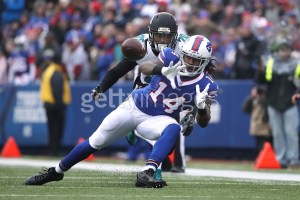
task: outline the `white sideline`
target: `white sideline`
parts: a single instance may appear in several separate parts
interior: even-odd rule
[[[215,170],[204,169],[188,168],[183,175],[194,176],[217,177],[229,178],[240,179],[267,180],[280,181],[291,181],[300,182],[300,174],[292,174],[268,172],[255,172],[247,171],[225,170]],[[143,166],[116,164],[96,163],[80,162],[72,168],[79,169],[92,170],[96,171],[129,172],[136,172],[141,170]],[[23,159],[24,158],[0,158],[0,165],[9,166],[18,166],[35,167],[39,167],[43,166],[48,167],[54,166],[60,161],[56,160],[51,161],[47,160]]]

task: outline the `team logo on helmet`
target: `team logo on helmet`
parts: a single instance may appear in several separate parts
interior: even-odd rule
[[[212,49],[212,47],[211,42],[207,42],[207,43],[206,47],[209,53],[211,53]]]

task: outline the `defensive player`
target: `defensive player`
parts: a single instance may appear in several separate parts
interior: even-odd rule
[[[177,33],[178,27],[175,18],[171,14],[164,12],[155,15],[152,19],[149,25],[149,34],[143,34],[136,37],[142,42],[143,42],[147,50],[147,52],[144,57],[140,60],[134,61],[129,60],[125,58],[123,60],[110,70],[107,73],[101,82],[94,90],[93,95],[95,98],[99,98],[103,92],[107,91],[112,86],[122,77],[138,65],[147,61],[150,61],[159,63],[158,55],[163,47],[169,47],[175,50],[179,55],[181,47],[188,37],[187,35]],[[143,76],[135,81],[140,85],[145,84],[149,84],[151,78]]]
[[[47,171],[31,177],[24,182],[28,185],[41,185],[49,182],[62,180],[64,176],[64,172],[96,151],[103,148],[124,135],[129,131],[136,129],[142,136],[148,139],[157,141],[143,171],[137,173],[136,187],[152,187],[159,188],[164,186],[162,182],[153,178],[154,173],[158,166],[171,150],[182,128],[175,119],[181,110],[197,107],[196,121],[201,127],[205,127],[209,123],[210,117],[210,107],[211,103],[210,99],[214,97],[217,91],[218,86],[204,70],[208,67],[209,62],[211,58],[211,45],[208,39],[202,36],[193,36],[184,45],[182,58],[184,65],[182,65],[177,54],[171,48],[164,48],[159,57],[163,63],[164,67],[157,66],[150,62],[143,64],[142,72],[146,74],[154,74],[149,85],[144,88],[134,90],[130,96],[116,109],[106,117],[98,128],[89,139],[79,144],[55,167],[51,167]]]

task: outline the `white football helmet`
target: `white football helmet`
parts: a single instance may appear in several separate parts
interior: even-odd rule
[[[194,76],[203,72],[206,66],[207,66],[211,59],[212,49],[211,42],[205,37],[201,35],[194,35],[189,38],[183,45],[180,51],[181,51],[181,58],[182,62],[186,67],[182,69],[182,71],[181,75],[184,76]]]

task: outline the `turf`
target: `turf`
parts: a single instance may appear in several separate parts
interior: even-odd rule
[[[237,180],[222,178],[200,177],[193,177],[182,175],[179,176],[165,172],[164,177],[168,184],[168,186],[161,189],[150,189],[136,188],[134,185],[136,175],[135,173],[91,171],[79,170],[70,170],[66,175],[63,181],[51,183],[41,186],[27,186],[23,184],[27,177],[38,172],[39,168],[9,167],[0,166],[0,199],[56,199],[54,200],[66,199],[153,199],[231,199],[299,199],[300,194],[299,183],[293,182],[262,181]]]

